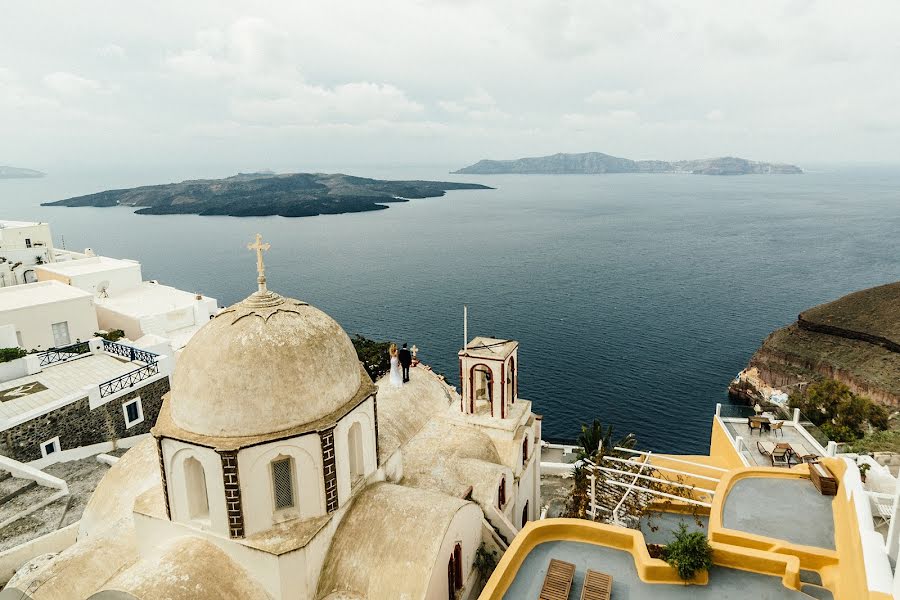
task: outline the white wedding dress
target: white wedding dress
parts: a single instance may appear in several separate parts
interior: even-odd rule
[[[394,387],[402,387],[403,384],[401,371],[398,357],[394,356],[390,360],[390,384]]]

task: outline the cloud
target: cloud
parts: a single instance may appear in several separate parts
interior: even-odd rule
[[[94,93],[108,93],[116,90],[116,86],[106,85],[98,81],[79,76],[72,73],[64,72],[55,72],[43,76],[43,84],[49,89],[58,94],[66,96],[77,96]]]
[[[595,105],[620,107],[627,106],[631,106],[642,103],[646,101],[646,95],[643,89],[631,90],[616,89],[612,90],[607,90],[601,89],[595,91],[584,99],[586,103]]]
[[[239,98],[232,101],[231,110],[233,117],[239,120],[253,123],[286,124],[328,122],[360,122],[378,119],[388,120],[405,118],[423,112],[423,106],[409,99],[403,91],[391,85],[362,82],[341,84],[331,88],[311,85],[300,82],[292,82],[286,85],[285,93],[277,97],[253,97]]]
[[[439,100],[436,105],[445,112],[472,120],[503,120],[511,118],[509,113],[500,109],[494,97],[484,88],[479,87],[459,100]]]
[[[41,38],[19,24],[43,20],[40,3],[11,3],[0,22],[0,102],[3,140],[16,154],[5,161],[71,161],[193,164],[201,160],[257,163],[260,153],[308,161],[325,152],[336,161],[464,162],[482,156],[504,157],[582,148],[633,157],[677,158],[737,154],[790,162],[839,159],[900,161],[900,88],[891,76],[896,70],[900,6],[893,0],[873,0],[868,11],[849,11],[837,0],[773,0],[764,11],[754,5],[714,0],[645,0],[633,3],[610,0],[446,2],[347,0],[341,4],[279,1],[252,4],[201,0],[188,3],[160,0],[148,11],[131,4],[86,0],[54,6],[58,18],[45,23]],[[211,143],[214,136],[227,136],[228,144]]]
[[[126,52],[124,48],[116,44],[107,44],[97,49],[97,53],[100,57],[121,60],[126,59]]]

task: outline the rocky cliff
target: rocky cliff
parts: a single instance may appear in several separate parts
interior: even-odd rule
[[[673,162],[654,160],[636,161],[596,152],[571,154],[560,153],[549,156],[524,158],[512,160],[483,160],[454,172],[458,174],[593,174],[616,173],[680,173],[710,175],[780,174],[801,174],[802,170],[794,165],[760,162],[733,157],[678,161]]]
[[[770,334],[749,362],[749,369],[755,368],[762,383],[770,387],[790,391],[799,383],[831,378],[846,384],[853,391],[885,405],[900,406],[900,282],[852,293],[835,301],[802,312],[795,323]],[[745,391],[736,383],[729,390],[738,397]]]

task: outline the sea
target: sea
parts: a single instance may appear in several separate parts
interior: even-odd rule
[[[582,424],[596,419],[613,426],[617,437],[633,431],[641,448],[676,453],[706,453],[716,403],[727,402],[726,388],[769,333],[794,321],[800,311],[853,291],[900,279],[900,167],[810,167],[804,175],[723,177],[665,174],[482,176],[448,174],[453,165],[295,168],[394,179],[428,179],[484,183],[495,190],[449,192],[443,197],[393,204],[383,211],[307,218],[256,218],[134,215],[133,209],[41,207],[39,203],[109,189],[234,174],[214,169],[52,173],[44,179],[0,180],[0,219],[50,222],[57,246],[141,261],[145,278],[215,297],[223,307],[240,300],[256,288],[255,256],[245,248],[258,231],[272,246],[265,258],[270,289],[315,304],[336,319],[348,333],[418,346],[421,359],[454,382],[458,381],[457,353],[463,344],[463,305],[468,305],[468,333],[520,341],[520,397],[533,401],[534,412],[542,414],[545,439],[575,440]]]

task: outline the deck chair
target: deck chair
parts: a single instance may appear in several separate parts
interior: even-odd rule
[[[894,501],[894,494],[889,494],[869,491],[868,494],[874,509],[872,510],[873,516],[876,521],[876,526],[881,525],[889,525],[891,519],[893,515]]]
[[[582,590],[580,600],[610,600],[612,588],[612,577],[607,574],[588,569],[586,573]]]
[[[777,464],[790,466],[789,458],[790,456],[790,449],[781,445],[777,445],[769,441],[758,441],[757,444],[758,451],[769,459],[773,467]]]
[[[809,462],[818,459],[818,455],[809,450],[800,442],[793,442],[790,444],[793,455],[797,457],[798,462]]]
[[[539,597],[539,600],[567,600],[572,586],[576,565],[555,559],[551,559],[549,565]]]

